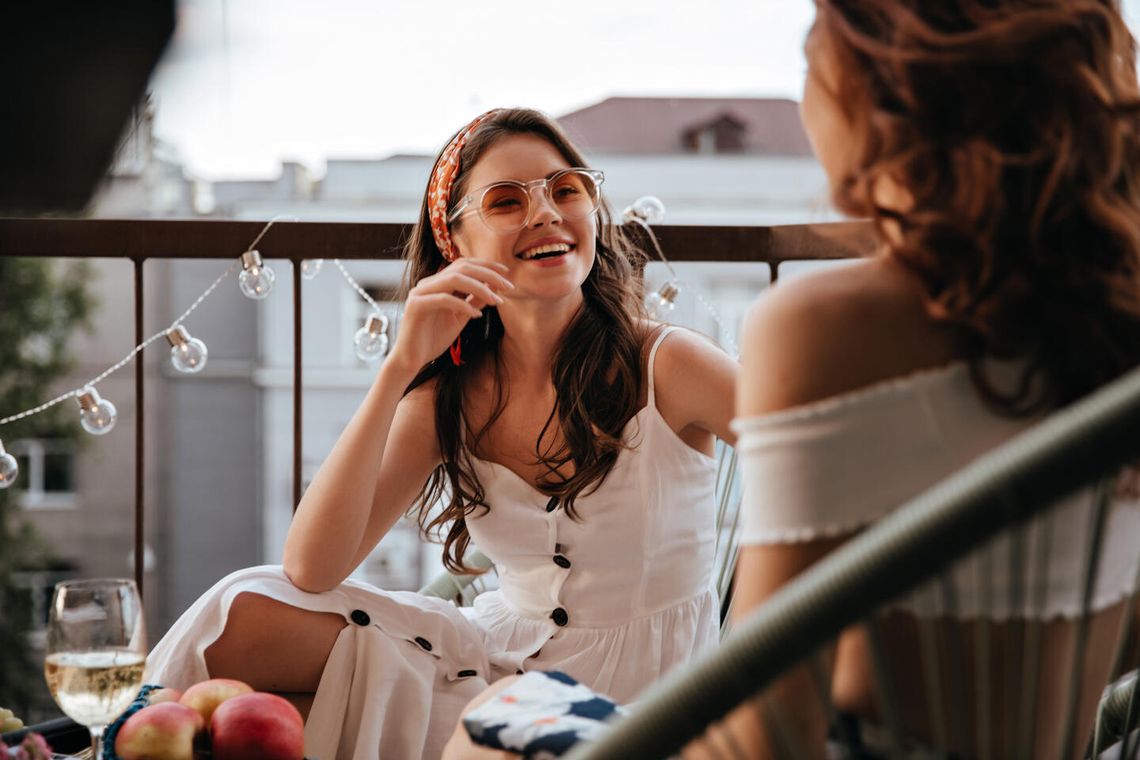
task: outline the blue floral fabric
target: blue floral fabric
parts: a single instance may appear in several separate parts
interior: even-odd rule
[[[594,739],[606,730],[606,721],[625,714],[625,710],[611,700],[597,693],[561,672],[532,671],[527,673],[487,702],[467,714],[462,721],[473,742],[488,747],[516,752],[531,760],[543,760],[559,757],[577,743]]]

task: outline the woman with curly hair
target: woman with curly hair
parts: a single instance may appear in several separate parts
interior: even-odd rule
[[[746,481],[743,542],[734,611],[744,616],[795,575],[855,533],[1003,441],[1140,363],[1140,105],[1133,40],[1112,0],[816,0],[816,19],[804,46],[809,66],[800,114],[840,210],[872,220],[880,243],[876,256],[782,284],[758,300],[745,321],[736,429]],[[1093,495],[1066,497],[1050,514],[980,550],[951,571],[944,583],[898,601],[881,626],[904,733],[913,741],[964,756],[1008,757],[1025,738],[1010,735],[1027,703],[1036,728],[1030,744],[1033,757],[1071,757],[1082,753],[1127,596],[1135,585],[1140,519],[1135,504],[1120,500],[1108,514],[1071,745],[1062,747],[1070,661],[1081,603],[1084,553],[1092,525]],[[876,698],[869,643],[860,629],[846,633],[829,655],[831,695],[839,709],[858,717],[866,734],[887,718]],[[802,742],[799,758],[823,752],[827,718],[807,667],[794,670],[769,692]],[[944,658],[939,684],[921,674],[919,623],[964,643],[964,672],[951,673]],[[772,752],[761,711],[747,708],[730,719],[739,746],[760,757]],[[927,716],[956,707],[956,697],[985,689],[992,699],[986,716],[971,702],[960,725],[941,728]],[[1005,676],[1020,671],[1036,678],[1037,693],[1023,694]],[[979,625],[992,630],[989,658],[972,648]],[[1040,658],[1023,662],[1030,634],[1042,630]],[[1026,560],[1038,552],[1048,560],[1041,566]]]
[[[180,688],[209,677],[238,678],[262,690],[289,692],[306,711],[306,755],[323,758],[438,758],[463,704],[499,678],[532,670],[557,670],[626,702],[663,673],[717,643],[720,609],[711,576],[716,535],[714,435],[730,439],[736,363],[704,338],[647,321],[635,268],[644,260],[612,221],[600,190],[604,174],[591,167],[550,119],[530,109],[495,109],[458,131],[435,161],[417,224],[405,248],[411,279],[396,341],[368,393],[304,495],[286,539],[283,566],[243,570],[222,580],[182,616],[148,659],[148,681]],[[426,532],[443,533],[445,566],[460,571],[471,539],[497,564],[501,588],[480,595],[471,610],[409,592],[386,592],[347,578],[410,506]]]

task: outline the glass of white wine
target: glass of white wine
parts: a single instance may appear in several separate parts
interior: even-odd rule
[[[146,652],[145,629],[141,602],[135,583],[124,579],[93,579],[61,582],[55,586],[49,619],[45,675],[48,686],[57,704],[66,715],[91,731],[93,758],[100,759],[102,733],[132,702],[142,686]]]

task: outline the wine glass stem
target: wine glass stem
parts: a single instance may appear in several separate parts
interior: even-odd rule
[[[92,760],[100,760],[102,753],[102,739],[105,726],[94,726],[89,728],[92,740]]]

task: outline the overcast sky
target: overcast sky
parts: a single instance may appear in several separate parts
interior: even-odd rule
[[[557,115],[614,95],[701,96],[772,96],[798,99],[805,67],[800,45],[812,18],[812,0],[574,0],[322,0],[180,0],[177,33],[152,81],[158,136],[175,147],[192,176],[205,178],[272,176],[282,160],[298,160],[320,173],[327,158],[373,158],[400,152],[433,153],[459,125],[490,106],[529,105]],[[1140,0],[1124,0],[1128,19],[1136,18]]]

